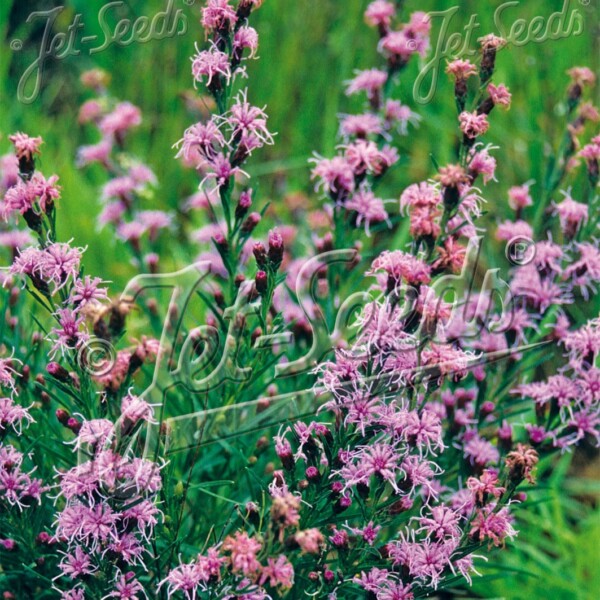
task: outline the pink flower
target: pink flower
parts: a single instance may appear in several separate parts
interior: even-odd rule
[[[176,158],[183,157],[186,162],[198,165],[204,160],[211,160],[226,144],[224,137],[219,127],[215,122],[211,120],[206,123],[197,123],[188,128],[184,133],[183,137],[175,146],[182,146],[176,156]]]
[[[370,190],[360,190],[353,195],[344,205],[347,210],[351,210],[356,212],[356,224],[358,228],[364,221],[367,236],[369,234],[369,227],[372,223],[376,223],[384,221],[389,217],[384,208],[384,201],[376,197]]]
[[[510,107],[512,95],[503,83],[496,86],[490,83],[487,89],[493,102],[495,106],[500,106],[507,109]]]
[[[170,571],[165,579],[159,583],[159,587],[167,583],[168,592],[169,597],[173,596],[176,592],[181,591],[187,600],[192,600],[196,598],[196,587],[200,584],[202,577],[195,564],[181,564]]]
[[[420,115],[414,112],[406,105],[402,105],[399,101],[393,100],[387,100],[384,109],[386,122],[389,126],[396,124],[398,132],[403,135],[406,135],[408,131],[408,124],[417,125],[421,119]]]
[[[263,545],[255,539],[248,536],[246,532],[237,531],[233,536],[227,536],[224,541],[222,546],[222,550],[230,553],[230,562],[233,572],[240,572],[247,576],[255,573],[260,570],[261,566],[257,560],[256,555]]]
[[[383,585],[377,592],[377,600],[414,600],[414,595],[411,590],[411,584],[405,584],[400,581],[386,581]]]
[[[29,184],[32,185],[34,195],[38,198],[38,202],[42,211],[46,213],[51,205],[60,197],[60,193],[61,187],[57,185],[58,176],[54,175],[46,180],[44,176],[40,174],[35,174]]]
[[[95,145],[81,146],[77,151],[77,165],[80,167],[86,166],[95,162],[98,162],[105,165],[108,164],[109,159],[112,149],[112,143],[108,140],[102,140]]]
[[[95,121],[105,113],[105,109],[101,102],[95,99],[91,99],[83,103],[79,110],[78,122],[83,124],[87,123],[91,121]]]
[[[230,111],[225,117],[227,125],[231,128],[233,137],[244,136],[251,136],[259,141],[260,145],[265,144],[274,144],[273,135],[267,130],[267,116],[263,109],[253,106],[247,101],[247,90],[243,90],[236,98],[236,102],[231,107]]]
[[[573,238],[580,226],[588,219],[588,205],[577,202],[571,197],[569,193],[563,191],[564,199],[559,203],[554,205],[554,214],[558,215],[560,220],[561,228],[566,237]]]
[[[438,541],[442,541],[446,538],[456,538],[460,536],[461,532],[459,525],[459,515],[453,510],[443,505],[439,505],[431,508],[430,516],[423,516],[418,519],[421,526],[416,532],[425,532],[428,536]]]
[[[0,157],[0,194],[19,182],[19,161],[15,154],[7,154]]]
[[[283,589],[291,589],[294,582],[294,570],[292,565],[284,555],[279,555],[277,559],[269,558],[267,560],[267,566],[263,567],[262,570],[259,582],[262,586],[268,580],[271,587],[280,587]]]
[[[14,212],[18,212],[22,215],[31,210],[34,210],[36,200],[35,189],[31,182],[19,181],[16,185],[8,189],[0,206],[0,213],[4,221],[8,221]]]
[[[596,79],[596,77],[593,71],[587,67],[573,67],[566,72],[570,76],[573,83],[582,86],[594,86]]]
[[[348,160],[339,156],[337,156],[332,159],[313,159],[316,164],[312,171],[311,178],[320,180],[317,184],[316,189],[320,189],[324,192],[337,195],[340,193],[353,191],[355,184],[355,180],[354,171]]]
[[[367,70],[358,72],[354,79],[353,79],[345,84],[347,85],[346,94],[351,95],[364,90],[370,100],[378,96],[379,92],[387,80],[388,76],[385,71],[374,69]]]
[[[341,122],[341,131],[344,136],[354,136],[363,138],[373,134],[380,134],[384,131],[380,117],[371,113],[365,113],[367,114],[353,115],[349,115],[344,117]]]
[[[199,51],[197,48],[197,54],[192,59],[192,74],[196,82],[201,82],[205,76],[207,80],[206,85],[210,87],[214,82],[213,80],[223,77],[228,82],[231,80],[232,74],[228,55],[214,47],[209,50]]]
[[[441,203],[442,198],[438,188],[426,182],[422,182],[417,184],[413,184],[406,188],[400,197],[400,209],[403,211],[410,207],[436,207]]]
[[[115,589],[105,597],[112,598],[117,598],[121,600],[140,600],[147,597],[144,590],[143,586],[136,580],[133,572],[128,572],[117,579],[115,583]]]
[[[496,181],[495,174],[497,163],[496,159],[488,153],[491,148],[489,146],[479,151],[472,153],[469,165],[469,172],[476,176],[482,174],[484,184],[488,184],[490,180]]]
[[[371,269],[366,275],[375,274],[379,271],[385,271],[396,286],[403,279],[410,284],[417,284],[429,283],[431,268],[426,264],[417,258],[400,250],[390,251],[386,250],[377,258],[372,262]]]
[[[132,193],[136,191],[138,187],[137,183],[131,176],[119,176],[121,177],[116,177],[110,180],[103,186],[102,195],[102,200],[107,200],[115,198],[121,199],[128,204]]]
[[[478,541],[484,541],[489,540],[496,546],[502,545],[507,537],[512,539],[518,532],[512,526],[508,509],[505,507],[496,512],[491,504],[490,505],[477,512],[475,519],[472,521],[471,536]]]
[[[32,160],[33,156],[40,153],[40,146],[42,145],[43,141],[41,137],[31,137],[23,133],[19,132],[9,136],[8,139],[14,144],[16,155],[18,159],[24,158],[28,160]]]
[[[73,554],[66,554],[59,566],[64,575],[69,576],[72,580],[83,575],[88,575],[97,570],[97,567],[93,566],[89,555],[86,554],[80,546],[76,546],[74,550]]]
[[[500,456],[498,450],[487,440],[476,435],[475,435],[465,444],[464,449],[465,458],[469,459],[470,463],[482,467],[484,467],[491,463],[496,464],[499,460]]]
[[[579,254],[579,258],[565,269],[565,278],[570,279],[572,284],[580,288],[585,298],[588,298],[588,288],[594,289],[595,284],[600,282],[600,251],[595,244],[584,242],[574,244]]]
[[[467,481],[467,489],[471,492],[476,503],[480,506],[485,505],[489,499],[497,499],[505,492],[505,488],[498,485],[499,481],[497,472],[492,469],[486,469],[479,478],[469,477]]]
[[[510,207],[514,210],[520,210],[532,205],[533,202],[529,192],[530,184],[527,183],[520,186],[514,186],[509,189],[508,194],[509,198],[508,202]]]
[[[0,398],[0,431],[5,431],[10,425],[16,433],[20,433],[23,421],[29,422],[33,422],[34,420],[26,409],[14,403],[14,401],[10,398]]]
[[[379,525],[375,525],[372,520],[365,527],[361,528],[355,528],[346,526],[350,532],[361,537],[369,546],[373,545],[376,539],[378,534],[382,527]]]
[[[489,127],[486,114],[468,113],[470,112],[463,111],[459,116],[460,128],[467,138],[473,139],[485,133]]]
[[[244,26],[237,30],[234,35],[233,44],[233,48],[240,53],[245,49],[249,49],[250,51],[249,58],[255,58],[259,42],[258,35],[255,29],[249,26]]]
[[[171,227],[173,219],[171,215],[161,210],[146,210],[144,211],[140,211],[136,216],[140,223],[146,227],[149,233],[149,237],[151,241],[155,240],[160,229],[167,229]]]
[[[98,126],[104,136],[120,136],[127,132],[131,128],[139,126],[142,120],[140,109],[129,102],[122,102],[117,105],[112,112],[103,117]]]
[[[400,468],[399,461],[399,455],[392,445],[384,443],[375,443],[374,445],[361,447],[357,452],[356,456],[359,460],[360,468],[364,471],[365,477],[376,475],[382,479],[388,481],[393,488],[397,491],[396,477]]]
[[[98,277],[91,278],[88,274],[82,279],[76,278],[71,293],[71,301],[75,304],[81,304],[82,306],[90,302],[95,302],[105,300],[108,298],[107,289],[99,286],[104,282]]]
[[[230,6],[228,0],[208,0],[207,4],[202,10],[202,17],[201,22],[206,31],[216,30],[231,29],[238,19],[234,8]]]
[[[527,222],[520,220],[513,222],[507,220],[503,223],[499,224],[496,231],[496,239],[502,241],[509,241],[516,237],[532,239],[533,235],[533,231],[531,227]]]
[[[396,15],[396,8],[393,3],[386,0],[375,0],[369,4],[365,12],[365,19],[368,24],[375,27],[389,28],[392,18]]]
[[[312,528],[296,532],[294,536],[295,541],[299,546],[302,552],[313,554],[318,554],[323,548],[325,543],[325,539],[322,533],[316,528]]]
[[[453,75],[457,80],[466,79],[471,76],[477,74],[477,67],[472,63],[468,60],[461,59],[457,59],[448,63],[446,69],[446,73]]]
[[[79,330],[84,321],[84,317],[68,307],[63,309],[58,309],[56,314],[59,322],[59,326],[52,329],[51,334],[56,337],[52,349],[52,354],[60,350],[63,354],[66,351],[78,348],[89,336],[86,332]]]

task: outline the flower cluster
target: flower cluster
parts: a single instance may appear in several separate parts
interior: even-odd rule
[[[80,123],[93,123],[102,137],[98,143],[79,147],[77,161],[80,167],[99,163],[111,178],[103,186],[101,196],[103,208],[98,218],[98,225],[102,227],[109,225],[114,228],[117,237],[128,245],[136,266],[145,268],[153,274],[159,270],[157,241],[161,233],[173,228],[173,218],[171,212],[145,208],[153,196],[153,190],[158,184],[156,176],[147,165],[125,152],[125,145],[129,132],[142,124],[141,110],[128,102],[117,102],[110,97],[105,86],[108,78],[104,72],[96,70],[82,74],[82,82],[101,95],[97,98],[86,101],[80,109],[79,118]]]
[[[399,157],[396,148],[388,143],[394,130],[406,136],[409,124],[417,124],[420,117],[407,106],[394,99],[391,94],[396,76],[406,65],[413,54],[423,54],[427,49],[430,24],[427,16],[420,12],[414,13],[408,23],[391,30],[391,24],[396,18],[396,8],[391,2],[377,1],[371,3],[364,14],[368,24],[378,27],[381,37],[378,49],[387,59],[387,69],[374,68],[357,72],[354,78],[347,83],[346,94],[352,95],[365,93],[368,101],[368,108],[362,114],[342,115],[340,129],[345,143],[340,146],[341,153],[330,159],[316,156],[312,176],[316,181],[316,189],[333,202],[333,218],[340,231],[342,222],[347,222],[353,227],[365,227],[368,235],[371,226],[388,221],[388,213],[385,208],[385,201],[375,194],[374,187],[379,179],[397,162]]]

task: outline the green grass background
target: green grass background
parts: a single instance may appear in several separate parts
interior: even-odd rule
[[[185,196],[193,192],[198,180],[175,161],[172,146],[192,120],[180,95],[191,88],[189,58],[195,41],[203,42],[199,19],[200,0],[189,5],[180,0],[172,0],[187,20],[187,33],[169,39],[111,47],[90,57],[80,43],[81,55],[46,61],[42,91],[37,101],[25,105],[16,95],[18,82],[26,68],[37,58],[44,21],[25,22],[32,12],[65,5],[57,20],[55,31],[65,31],[77,13],[82,14],[83,35],[102,35],[97,18],[104,0],[64,0],[60,2],[0,0],[0,134],[20,130],[45,137],[42,171],[59,174],[63,188],[58,234],[88,248],[85,268],[114,281],[116,290],[133,272],[107,231],[97,232],[94,221],[99,209],[98,188],[105,179],[101,170],[78,171],[73,164],[77,146],[95,141],[93,133],[77,125],[77,109],[86,95],[77,81],[81,71],[100,66],[112,74],[112,94],[140,106],[144,115],[144,125],[130,138],[130,148],[154,169],[161,183],[153,206],[175,210]],[[272,200],[276,219],[286,220],[281,198],[291,191],[311,192],[307,160],[314,150],[327,156],[336,146],[337,115],[359,107],[343,95],[342,84],[358,68],[367,68],[376,62],[376,33],[364,26],[362,15],[366,0],[265,0],[253,23],[260,33],[260,60],[249,65],[250,100],[259,105],[267,104],[271,128],[278,133],[275,146],[262,153],[254,171],[262,195]],[[483,570],[492,577],[475,583],[474,592],[482,597],[519,599],[550,598],[591,600],[600,596],[600,519],[591,497],[599,491],[597,483],[567,475],[566,461],[553,475],[545,503],[532,500],[532,507],[516,526],[522,533],[513,551],[501,554]],[[579,10],[586,25],[582,35],[507,48],[500,53],[495,81],[507,83],[514,96],[511,111],[494,114],[488,141],[500,146],[497,184],[489,186],[485,196],[501,216],[506,211],[506,191],[509,186],[543,178],[546,157],[559,138],[563,125],[560,103],[568,80],[565,71],[574,65],[588,65],[597,71],[600,43],[597,0],[571,0],[566,10]],[[407,184],[432,175],[432,154],[439,163],[450,160],[456,121],[451,85],[442,74],[433,100],[425,105],[415,105],[411,86],[420,66],[416,62],[401,76],[401,99],[424,117],[420,127],[402,141],[403,162],[388,179],[383,195],[394,199]],[[408,0],[405,9],[443,11],[459,5],[449,31],[460,31],[474,14],[479,24],[474,37],[497,31],[493,12],[503,3],[496,0]],[[523,0],[507,8],[501,21],[507,25],[518,19],[544,18],[566,6],[562,0]],[[163,11],[167,0],[126,0],[110,9],[110,15],[130,19]],[[0,152],[9,151],[8,140],[0,138]],[[24,42],[21,51],[10,49],[13,40]],[[440,19],[435,19],[433,41],[437,42]],[[173,247],[163,247],[167,256]]]

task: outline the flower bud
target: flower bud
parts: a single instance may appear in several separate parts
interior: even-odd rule
[[[252,190],[246,190],[241,193],[240,198],[236,207],[235,214],[236,219],[240,220],[246,215],[248,211],[252,204]]]
[[[70,417],[67,421],[66,426],[74,432],[72,433],[78,434],[83,424],[74,417]]]
[[[305,472],[307,480],[311,482],[315,483],[319,481],[321,477],[321,475],[318,469],[314,466],[311,466],[307,468]]]
[[[68,426],[68,422],[70,418],[70,415],[66,410],[62,409],[57,409],[56,412],[56,416],[58,420],[62,425],[67,426]]]
[[[268,277],[266,271],[260,270],[256,273],[255,280],[256,289],[259,294],[263,295],[267,292],[268,284]]]
[[[256,212],[251,212],[241,226],[241,231],[244,233],[251,233],[255,229],[259,222],[260,222],[261,218],[260,214]]]
[[[253,253],[259,269],[264,269],[267,264],[267,254],[266,250],[264,246],[261,242],[256,242],[253,247]]]
[[[284,244],[283,239],[281,235],[275,231],[269,233],[268,245],[269,243],[268,256],[269,260],[273,269],[277,270],[281,264],[283,257],[284,248]]]
[[[65,382],[70,381],[69,372],[63,367],[55,362],[51,362],[47,365],[46,369],[49,375],[50,375],[59,381]]]

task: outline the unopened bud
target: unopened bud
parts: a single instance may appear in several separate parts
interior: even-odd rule
[[[255,229],[259,222],[260,222],[261,218],[260,214],[256,212],[251,212],[241,226],[241,231],[245,233],[251,233]]]
[[[256,273],[255,280],[256,289],[259,294],[263,295],[267,292],[268,286],[268,277],[266,271],[260,270]]]

